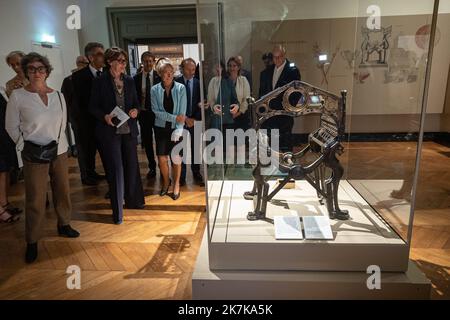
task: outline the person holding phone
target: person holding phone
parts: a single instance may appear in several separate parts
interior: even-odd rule
[[[122,49],[113,46],[105,52],[106,71],[98,78],[94,79],[89,110],[96,119],[95,137],[104,161],[107,178],[110,190],[110,197],[113,214],[113,222],[120,225],[123,221],[123,199],[127,209],[142,209],[145,205],[144,195],[140,173],[137,152],[137,138],[139,133],[137,125],[138,109],[139,103],[133,78],[125,74],[128,58],[127,53]],[[117,116],[118,109],[130,118],[123,123]]]

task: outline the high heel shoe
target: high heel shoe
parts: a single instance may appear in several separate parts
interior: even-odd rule
[[[179,191],[176,195],[174,192],[171,194],[171,198],[175,201],[179,199],[181,194],[180,189]]]
[[[172,198],[175,202],[176,201],[180,198],[181,194],[182,193],[177,193],[179,194],[172,194]]]
[[[169,184],[167,188],[164,190],[165,189],[161,189],[160,193],[160,197],[163,197],[167,195],[170,187],[171,185],[171,180],[169,180]]]

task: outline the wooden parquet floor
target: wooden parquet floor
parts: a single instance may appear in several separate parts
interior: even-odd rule
[[[204,190],[191,184],[191,178],[188,174],[188,185],[182,189],[182,198],[176,202],[167,197],[161,199],[157,194],[160,188],[159,179],[148,181],[144,178],[146,166],[143,152],[140,156],[146,198],[146,209],[141,211],[126,210],[123,226],[112,225],[108,200],[102,199],[107,188],[104,181],[97,187],[84,187],[80,184],[76,159],[70,159],[70,178],[73,206],[73,226],[83,234],[79,239],[64,239],[57,236],[53,209],[48,209],[46,222],[43,231],[43,238],[39,245],[39,259],[35,264],[28,266],[23,261],[25,248],[24,239],[24,217],[15,225],[0,225],[0,299],[191,299],[191,277],[206,223]],[[450,148],[428,141],[424,146],[420,184],[413,234],[411,257],[433,283],[432,299],[450,299]],[[346,175],[352,179],[401,179],[408,175],[414,164],[415,143],[390,143],[352,143],[347,145],[348,156],[342,160],[350,168]],[[81,290],[68,290],[66,284],[68,276],[66,270],[71,264],[81,267]],[[23,208],[23,183],[12,187],[10,201]]]

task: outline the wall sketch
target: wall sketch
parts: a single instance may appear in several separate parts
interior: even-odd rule
[[[361,62],[360,67],[371,67],[378,66],[387,67],[387,53],[390,46],[389,39],[391,35],[392,31],[392,26],[385,28],[383,27],[379,29],[371,30],[366,27],[362,27],[362,31],[363,41],[361,47],[362,53],[361,58]]]
[[[355,72],[354,75],[355,80],[359,82],[360,84],[364,84],[366,80],[370,77],[370,73],[368,72]]]
[[[328,79],[328,75],[334,62],[337,55],[340,51],[340,44],[337,46],[334,52],[331,56],[331,59],[330,59],[326,61],[321,61],[319,60],[319,56],[323,54],[324,51],[322,51],[317,42],[313,45],[313,52],[315,60],[317,61],[316,66],[321,72],[322,74],[322,78],[321,85],[328,85],[329,83]]]
[[[346,50],[339,52],[341,53],[341,57],[346,61],[348,68],[349,69],[353,69],[355,66],[355,62],[359,57],[361,53],[359,50]]]
[[[384,84],[393,83],[400,83],[404,82],[411,83],[416,82],[418,79],[419,66],[418,63],[420,61],[419,58],[414,51],[408,50],[403,49],[405,48],[393,48],[390,53],[390,61],[389,65],[388,70],[385,71],[385,77]]]

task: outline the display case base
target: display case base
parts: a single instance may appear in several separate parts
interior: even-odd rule
[[[350,217],[349,221],[330,220],[333,236],[333,240],[276,240],[274,225],[266,221],[248,221],[247,216],[253,209],[253,201],[243,199],[244,192],[252,189],[252,181],[225,181],[222,188],[213,188],[221,191],[220,201],[217,205],[217,214],[214,221],[210,220],[213,226],[210,247],[210,266],[212,270],[243,270],[324,271],[366,271],[369,265],[378,265],[384,272],[405,272],[408,268],[409,246],[377,213],[352,186],[349,182],[344,180],[340,184],[339,197],[341,209],[349,211]],[[296,181],[295,189],[282,189],[268,205],[267,217],[294,215],[301,216],[328,216],[327,208],[318,201],[316,190],[305,181]],[[270,181],[271,189],[275,188],[276,181]]]
[[[413,262],[409,261],[408,268],[405,273],[397,273],[381,272],[381,290],[368,290],[367,281],[371,275],[364,272],[317,272],[295,271],[210,271],[206,233],[202,243],[192,279],[192,299],[197,300],[267,300],[336,299],[429,299],[431,287],[430,281],[424,276]]]

